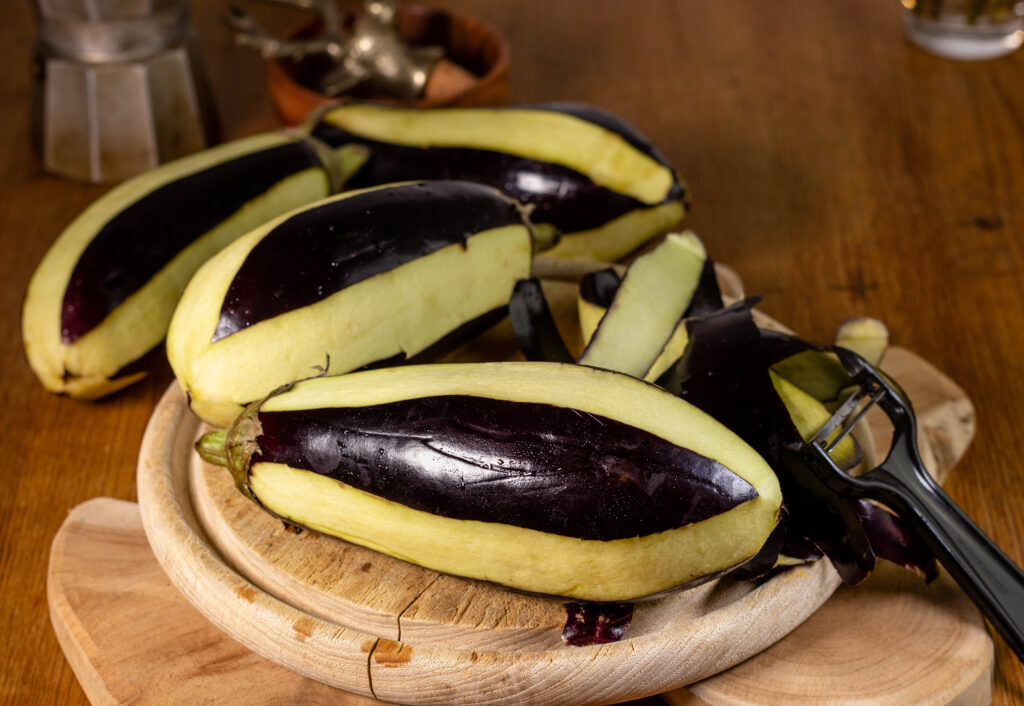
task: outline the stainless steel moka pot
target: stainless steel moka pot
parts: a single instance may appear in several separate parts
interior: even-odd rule
[[[49,173],[94,182],[118,181],[164,162],[204,148],[216,140],[216,121],[200,56],[197,35],[189,20],[187,0],[34,0],[39,35],[36,44],[38,132],[44,167]]]

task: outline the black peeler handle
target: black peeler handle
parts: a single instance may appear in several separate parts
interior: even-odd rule
[[[882,465],[856,480],[867,496],[887,504],[912,525],[940,562],[996,629],[1020,660],[1024,662],[1024,574],[945,493],[925,470],[913,441],[914,436],[898,432],[888,458]]]
[[[837,347],[835,351],[842,365],[861,388],[818,434],[827,438],[838,425],[846,435],[867,408],[877,402],[893,424],[894,435],[888,456],[880,466],[860,476],[852,477],[841,471],[830,458],[825,444],[813,441],[805,445],[806,459],[826,483],[830,483],[840,492],[879,501],[889,506],[911,525],[920,538],[1003,638],[1020,660],[1024,663],[1024,574],[945,493],[926,470],[917,450],[916,418],[904,394],[887,378],[853,352]],[[872,394],[869,403],[856,416],[851,412],[866,398],[865,393]]]

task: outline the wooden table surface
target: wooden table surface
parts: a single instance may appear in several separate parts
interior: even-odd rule
[[[763,308],[810,339],[830,340],[839,321],[867,314],[887,321],[894,341],[923,355],[960,383],[978,407],[978,436],[947,487],[951,495],[1019,563],[1024,563],[1024,438],[1017,423],[1024,413],[1024,54],[982,63],[956,63],[926,55],[903,41],[897,0],[828,2],[712,3],[700,0],[446,1],[437,4],[469,11],[502,28],[512,47],[511,101],[581,100],[609,109],[641,128],[675,165],[691,187],[695,207],[685,223],[703,236],[713,257],[737,269],[750,292],[764,295]],[[96,495],[135,499],[135,458],[147,418],[172,376],[166,366],[141,383],[104,402],[87,404],[45,393],[26,364],[20,344],[20,304],[31,273],[54,238],[76,214],[106,189],[46,177],[30,141],[32,16],[29,2],[11,2],[0,25],[0,239],[0,371],[0,601],[0,696],[5,703],[83,704],[85,700],[49,626],[44,583],[51,539],[70,508]],[[274,128],[260,59],[235,47],[217,19],[228,2],[193,2],[226,139]],[[998,638],[995,704],[1024,703],[1024,669]]]

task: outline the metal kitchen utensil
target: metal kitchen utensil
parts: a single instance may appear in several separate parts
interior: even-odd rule
[[[35,0],[38,32],[35,54],[37,69],[37,106],[44,167],[50,173],[97,182],[120,180],[162,163],[201,149],[216,141],[216,121],[201,63],[197,35],[189,22],[187,0]]]
[[[1024,662],[1024,574],[967,516],[944,492],[925,469],[917,449],[916,419],[909,403],[895,385],[857,354],[837,346],[835,351],[841,363],[857,385],[857,389],[812,439],[803,446],[803,458],[824,483],[836,492],[849,497],[872,499],[887,505],[908,523],[964,591],[975,603],[1019,658]],[[893,440],[888,456],[878,467],[854,478],[841,470],[828,454],[871,407],[877,404],[893,424]]]
[[[284,40],[276,38],[259,26],[253,17],[237,6],[232,6],[224,18],[225,23],[235,32],[237,44],[258,49],[264,58],[287,58],[298,60],[308,55],[323,54],[331,61],[331,68],[319,78],[313,88],[327,96],[338,96],[365,82],[377,90],[403,100],[413,100],[423,96],[431,72],[443,56],[443,48],[434,46],[410,46],[400,36],[397,27],[397,9],[393,0],[366,0],[360,13],[353,20],[351,32],[344,32],[342,16],[333,0],[264,0],[272,3],[288,5],[320,14],[324,30],[315,37]]]

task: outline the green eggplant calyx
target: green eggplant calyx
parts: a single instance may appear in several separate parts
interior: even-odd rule
[[[226,430],[217,430],[204,434],[195,444],[195,448],[201,458],[206,462],[215,465],[228,467],[228,460],[225,447],[226,437]]]
[[[249,481],[250,462],[253,455],[261,450],[256,440],[262,433],[262,425],[259,419],[259,411],[262,401],[248,405],[226,432],[225,448],[227,464],[238,490],[251,499],[259,503],[251,489]]]

